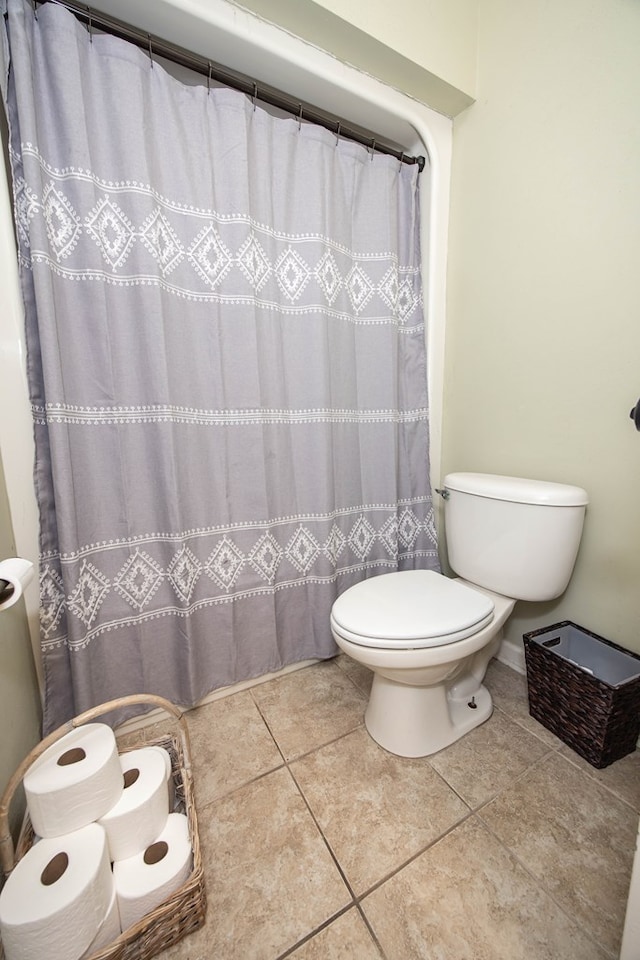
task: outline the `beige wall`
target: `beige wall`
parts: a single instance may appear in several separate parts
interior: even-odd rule
[[[40,739],[40,701],[23,599],[0,614],[0,732],[0,791],[4,791],[7,781],[20,762]],[[0,460],[0,558],[14,556],[16,552],[5,489],[2,465]],[[16,796],[16,805],[11,808],[13,827],[21,814],[20,797]]]
[[[445,469],[489,471],[576,483],[588,489],[590,500],[583,542],[573,580],[563,598],[549,605],[518,605],[507,638],[518,640],[523,631],[567,617],[640,653],[640,438],[628,415],[640,392],[640,4],[632,0],[480,0],[477,103],[455,121],[448,282],[447,355],[443,462]]]
[[[347,62],[422,101],[448,116],[455,116],[473,101],[476,83],[477,13],[479,0],[396,0],[392,5],[386,0],[242,0],[233,0],[238,4]]]
[[[391,5],[388,0],[316,0],[317,4],[327,9],[388,45],[409,59],[474,97],[476,80],[477,24],[478,0],[397,0]]]

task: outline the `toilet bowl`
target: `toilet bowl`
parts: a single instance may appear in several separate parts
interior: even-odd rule
[[[446,577],[433,571],[416,570],[381,575],[362,582],[347,590],[334,604],[331,617],[332,634],[343,652],[374,671],[373,684],[365,716],[365,726],[375,741],[394,754],[410,757],[425,756],[441,750],[487,719],[492,711],[491,697],[482,682],[487,665],[499,646],[502,626],[514,607],[515,601]]]
[[[577,555],[587,500],[584,489],[567,485],[482,474],[450,474],[444,479],[445,523],[450,560],[460,577],[453,579],[430,570],[409,570],[374,576],[347,589],[333,604],[330,623],[334,639],[344,653],[375,672],[364,724],[373,739],[390,752],[405,757],[427,756],[443,749],[491,717],[492,698],[482,682],[491,658],[499,651],[503,627],[518,599],[550,599],[566,589]]]

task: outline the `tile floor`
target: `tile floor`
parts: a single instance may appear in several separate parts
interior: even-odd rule
[[[618,956],[640,808],[640,751],[598,772],[527,715],[526,679],[494,660],[486,680],[496,703],[493,718],[445,751],[426,759],[402,759],[385,752],[369,738],[362,723],[371,674],[342,656],[263,683],[190,712],[199,829],[208,894],[207,924],[162,955],[163,960],[382,960],[521,960],[601,960]],[[157,731],[151,726],[144,735],[150,740]]]

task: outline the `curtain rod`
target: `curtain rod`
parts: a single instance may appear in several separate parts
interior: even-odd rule
[[[290,114],[299,120],[317,124],[346,139],[352,140],[374,151],[395,157],[402,163],[417,164],[421,173],[427,163],[423,156],[411,157],[383,140],[379,140],[376,134],[354,125],[305,102],[300,102],[283,92],[188,50],[94,9],[75,0],[33,0],[36,17],[38,5],[52,2],[67,9],[86,25],[90,35],[94,28],[129,42],[148,52],[151,57],[155,55],[187,68],[207,78],[208,82],[214,81],[247,94],[254,100],[259,100]]]

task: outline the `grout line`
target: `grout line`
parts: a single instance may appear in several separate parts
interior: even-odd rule
[[[307,934],[277,957],[276,960],[285,960],[289,957],[299,948],[310,941],[348,911],[354,907],[354,903],[349,903],[331,916],[326,920]]]
[[[479,821],[509,855],[527,874],[538,888],[542,890],[570,922],[577,927],[612,960],[616,960],[617,954],[613,953],[603,944],[584,925],[580,925],[577,920],[557,898],[556,894],[548,888],[543,877],[537,876],[532,870],[507,844],[482,816],[482,811],[498,798],[499,794],[484,803],[473,812]],[[521,774],[513,780],[507,789],[527,777],[535,767],[548,762],[555,755],[570,763],[565,756],[552,748],[534,762]],[[579,773],[583,772],[577,767]],[[587,773],[583,774],[588,777]]]
[[[253,695],[252,690],[238,692],[249,692],[253,702],[281,758],[282,762],[253,776],[227,791],[203,803],[199,803],[199,809],[205,809],[214,803],[227,798],[244,788],[283,768],[289,769],[289,765],[303,759],[311,754],[348,736],[364,725],[362,720],[353,728],[327,741],[313,747],[304,753],[290,758],[286,757],[263,711]]]
[[[520,773],[514,776],[506,785],[473,809],[474,814],[478,814],[516,784],[531,774],[532,770],[537,766],[547,761],[555,752],[553,748],[549,748],[546,752],[541,755],[534,760]]]
[[[529,765],[525,771],[515,777],[505,789],[518,782],[537,765],[550,760],[553,756],[557,756],[561,760],[570,764],[577,772],[602,789],[638,816],[640,812],[634,805],[622,797],[591,773],[591,771],[584,768],[570,756],[562,752],[562,747],[568,745],[562,744],[559,748],[547,745],[549,749]],[[482,809],[499,796],[500,792],[476,808],[476,812]]]
[[[354,907],[361,917],[383,960],[387,957],[362,907],[362,901],[413,862],[472,818],[486,830],[519,868],[523,870],[530,880],[556,907],[574,928],[581,929],[591,942],[609,958],[615,960],[614,955],[577,921],[545,886],[544,882],[531,871],[495,832],[483,818],[483,811],[509,789],[526,777],[540,764],[548,762],[555,755],[559,756],[622,803],[634,810],[632,806],[588,771],[582,769],[572,758],[561,752],[565,745],[561,740],[557,746],[550,744],[501,707],[496,706],[496,710],[541,742],[547,749],[519,774],[510,778],[507,785],[474,808],[449,784],[444,776],[430,764],[429,758],[425,758],[431,769],[443,781],[447,788],[461,800],[468,812],[435,839],[427,844],[361,894],[356,895],[303,791],[292,768],[297,762],[353,734],[363,726],[362,720],[351,729],[290,759],[286,758],[251,688],[249,693],[282,759],[282,763],[261,773],[221,796],[203,805],[204,809],[215,803],[283,768],[287,769],[296,788],[303,801],[320,836],[345,885],[351,901],[279,955],[277,960],[284,960]],[[342,673],[366,701],[366,695],[347,672],[339,667]]]
[[[253,693],[253,690],[249,690],[250,695],[253,702],[279,753],[282,758],[283,763],[286,764],[287,760],[276,738],[274,733]]]
[[[357,906],[372,893],[389,880],[395,876],[430,849],[435,846],[442,840],[454,831],[473,816],[474,812],[468,808],[468,812],[459,820],[454,823],[436,838],[426,844],[395,868],[376,882],[355,898],[355,902]]]
[[[524,724],[520,718],[512,715],[502,707],[494,703],[495,710],[497,709],[526,732],[533,736],[541,742],[551,750],[558,751],[565,745],[562,741],[557,738],[559,742],[556,744],[550,743],[547,738],[538,734],[535,729],[532,729]],[[542,729],[551,734],[546,728],[540,725]],[[533,717],[529,718],[537,723]]]
[[[356,903],[356,895],[326,836],[302,789],[289,765],[287,765],[287,769],[324,843],[342,879],[351,898],[351,904]]]
[[[351,902],[341,913],[353,906],[358,910],[383,959],[386,960],[386,955],[361,905],[362,900],[397,874],[429,849],[438,843],[473,816],[473,812],[465,801],[461,801],[467,806],[467,813],[436,838],[422,847],[408,858],[365,890],[360,894],[356,894],[328,840],[289,764],[286,764],[290,774],[328,850],[352,898]],[[328,921],[315,931],[298,943],[289,951],[277,959],[282,960],[302,943],[306,942],[332,921]]]
[[[362,688],[360,686],[353,678],[348,671],[343,668],[340,664],[340,655],[336,659],[336,665],[341,671],[346,678],[350,681],[357,691],[364,699],[368,701],[369,697],[369,693]],[[346,654],[341,655],[346,657]]]
[[[380,953],[382,960],[387,960],[387,956],[377,936],[364,911],[360,901],[358,901],[355,906],[369,932],[369,933],[378,949]]]
[[[288,759],[285,758],[285,763],[290,764],[294,763],[307,757],[314,753],[338,742],[354,733],[359,729],[364,727],[364,721],[361,720],[352,728],[336,736],[331,739],[316,746],[300,754],[298,754]]]
[[[562,902],[558,900],[554,892],[547,888],[542,877],[537,876],[532,870],[506,843],[482,817],[478,815],[477,820],[481,825],[493,838],[496,843],[506,852],[510,859],[523,870],[538,889],[542,891],[545,896],[549,898],[574,927],[579,929],[585,936],[612,960],[616,960],[617,954],[612,952],[603,944],[596,939],[594,935],[569,912]]]
[[[570,753],[563,752],[562,748],[559,748],[558,755],[570,763],[593,782],[604,789],[622,803],[631,809],[636,816],[640,815],[640,804],[635,804],[619,794],[608,784],[604,780],[597,777],[598,769],[590,765],[586,769],[582,764],[588,764],[588,762],[572,751],[568,744],[561,745],[572,752]]]
[[[207,809],[214,804],[227,799],[245,788],[258,782],[273,773],[287,768],[287,764],[283,762],[267,770],[262,771],[249,779],[244,781],[231,789],[202,803],[197,796],[197,786],[196,789],[197,812]]]
[[[436,767],[431,762],[430,756],[423,758],[426,760],[433,771],[454,794],[474,813],[475,813],[489,804],[520,779],[526,775],[535,765],[549,756],[549,754],[554,752],[552,748],[545,744],[548,748],[546,751],[533,761],[529,762],[522,772],[510,778],[506,785],[498,789],[489,797],[478,804],[474,805],[456,789]]]

